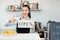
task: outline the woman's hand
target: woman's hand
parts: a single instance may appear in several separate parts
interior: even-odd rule
[[[32,23],[32,28],[35,28],[35,23]]]
[[[9,20],[9,22],[14,22],[16,19],[13,17],[12,16]]]

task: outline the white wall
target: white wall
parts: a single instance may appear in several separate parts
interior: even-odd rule
[[[42,24],[42,26],[46,26],[47,21],[49,20],[60,21],[59,15],[60,17],[60,10],[59,12],[60,8],[60,0],[31,0],[33,1],[29,0],[31,2],[38,2],[39,4],[39,9],[43,10],[42,11],[38,13],[32,13],[32,18],[36,19],[34,20],[36,21],[40,21]],[[12,12],[11,13],[6,11],[6,9],[7,5],[14,4],[18,4],[19,6],[20,0],[0,0],[0,25],[3,26],[8,20],[11,16],[17,14]],[[19,13],[18,11],[17,13]]]

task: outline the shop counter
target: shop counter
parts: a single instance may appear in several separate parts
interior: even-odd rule
[[[21,34],[23,33],[17,33],[19,34],[9,35],[0,35],[0,40],[41,40],[41,38],[40,38],[38,33],[25,33]]]

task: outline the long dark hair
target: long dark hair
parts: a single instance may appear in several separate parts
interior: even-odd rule
[[[23,7],[27,7],[29,11],[28,16],[30,18],[31,18],[30,7],[29,5],[23,5],[22,9]]]

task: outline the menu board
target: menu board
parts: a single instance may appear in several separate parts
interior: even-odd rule
[[[60,23],[58,22],[54,22],[56,23],[50,23],[49,28],[49,40],[60,40]]]
[[[51,33],[52,39],[53,40],[60,40],[60,25],[59,25],[55,24],[57,25],[53,25]]]

